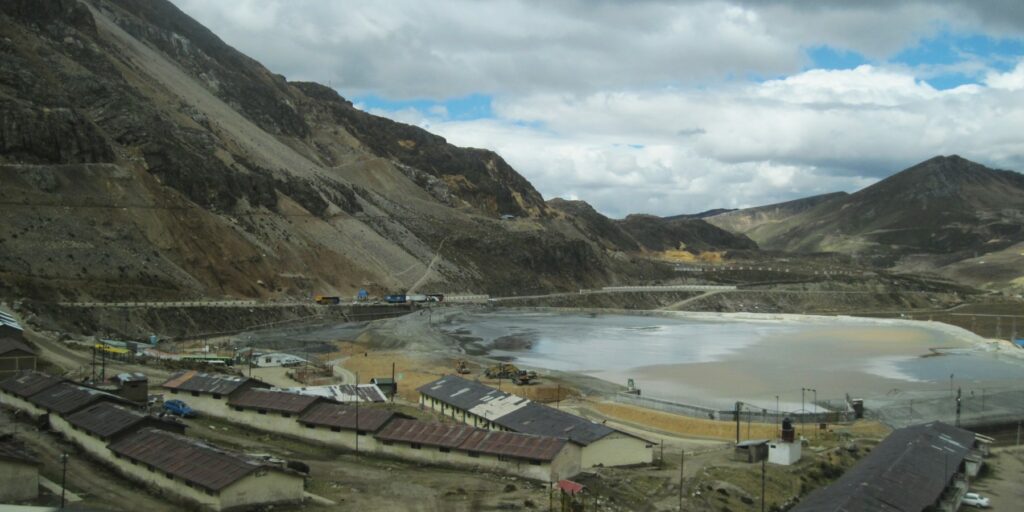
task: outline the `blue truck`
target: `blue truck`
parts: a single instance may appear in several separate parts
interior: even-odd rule
[[[175,400],[168,400],[163,403],[163,408],[167,413],[184,418],[193,418],[197,416],[196,412],[181,400]]]

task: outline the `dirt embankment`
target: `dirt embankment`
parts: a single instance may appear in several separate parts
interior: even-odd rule
[[[550,307],[607,308],[637,310],[657,309],[700,295],[700,292],[640,292],[618,293],[598,293],[563,295],[535,298],[513,299],[503,299],[500,305],[511,307]]]

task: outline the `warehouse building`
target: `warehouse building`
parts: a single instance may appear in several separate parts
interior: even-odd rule
[[[407,459],[429,463],[504,472],[542,481],[555,481],[573,476],[580,471],[580,448],[564,439],[488,430],[461,424],[446,424],[403,419],[394,419],[385,425],[375,436],[381,447],[381,452]]]
[[[62,378],[35,371],[23,371],[0,382],[0,402],[8,406],[25,412],[35,418],[45,415],[46,411],[28,401],[29,397],[51,387],[64,382]]]
[[[347,449],[371,452],[379,452],[379,445],[374,435],[390,421],[397,418],[412,419],[406,415],[382,409],[370,408],[358,408],[351,405],[323,401],[315,404],[307,409],[297,421],[305,428],[303,437],[329,445]],[[357,434],[359,436],[357,445],[356,438]]]
[[[269,388],[269,385],[258,380],[239,376],[211,373],[203,373],[191,370],[176,373],[160,386],[176,398],[186,402],[193,410],[212,416],[224,418],[230,411],[226,403],[230,396],[235,393],[254,388]]]
[[[581,448],[581,467],[585,469],[597,466],[619,466],[651,463],[653,455],[651,442],[630,434],[593,422],[581,417],[456,376],[450,375],[420,387],[420,403],[458,421],[481,428],[551,437],[564,438]]]
[[[66,417],[51,416],[50,421],[52,427],[91,455],[107,462],[112,462],[113,457],[107,446],[118,439],[146,427],[158,428],[181,434],[185,432],[185,425],[170,418],[162,419],[148,415],[121,405],[108,402],[100,402],[84,408]]]
[[[39,480],[39,469],[42,464],[37,456],[29,451],[11,435],[5,435],[0,438],[0,503],[11,503],[32,500],[38,498]]]
[[[0,335],[0,380],[14,375],[22,371],[36,371],[37,357],[33,349],[23,341],[11,337]]]
[[[959,508],[961,498],[968,491],[968,481],[980,468],[979,446],[974,433],[940,422],[932,422],[895,430],[866,456],[831,485],[812,493],[793,509],[794,512],[859,512],[863,511],[920,512],[924,510],[954,511]]]
[[[157,487],[178,498],[217,511],[237,507],[302,501],[304,494],[304,480],[301,475],[278,466],[271,466],[221,450],[181,435],[158,429],[144,428],[111,444],[109,448],[115,455],[114,466],[127,477]]]
[[[53,413],[53,418],[68,415],[87,406],[100,402],[129,403],[121,397],[99,390],[66,382],[60,382],[28,397],[28,401],[46,413]]]
[[[230,420],[256,428],[288,435],[300,436],[304,434],[302,427],[297,422],[297,418],[308,408],[314,404],[327,400],[320,397],[300,395],[283,391],[276,391],[258,388],[242,390],[231,395],[227,403],[230,410],[225,417]]]

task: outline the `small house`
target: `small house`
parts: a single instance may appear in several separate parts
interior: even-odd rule
[[[396,381],[394,379],[387,377],[375,377],[370,379],[370,383],[376,385],[387,397],[394,397],[397,393],[398,389]]]
[[[19,372],[27,370],[32,371],[36,370],[37,361],[37,357],[33,349],[22,340],[7,336],[0,335],[0,379],[13,375]]]
[[[765,439],[757,439],[743,441],[735,445],[733,456],[733,460],[741,462],[753,463],[768,459],[769,453],[769,440]]]

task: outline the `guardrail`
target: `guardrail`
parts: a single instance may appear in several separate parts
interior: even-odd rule
[[[692,291],[727,291],[736,290],[737,286],[727,285],[652,285],[648,286],[614,286],[601,288],[601,292],[651,292]]]

